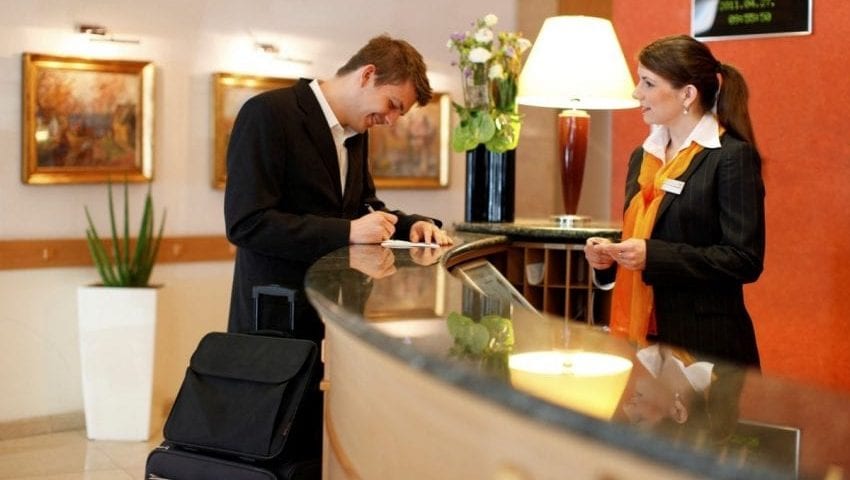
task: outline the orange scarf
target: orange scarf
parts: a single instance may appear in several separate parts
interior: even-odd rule
[[[649,239],[656,219],[657,212],[665,193],[662,187],[667,179],[677,179],[686,171],[692,160],[704,147],[693,141],[690,146],[678,152],[673,159],[665,164],[658,158],[646,152],[644,154],[638,179],[640,189],[632,198],[625,213],[622,238]],[[653,289],[642,281],[642,271],[629,270],[618,266],[612,302],[610,328],[615,334],[627,336],[631,340],[641,344],[645,342],[654,309]]]

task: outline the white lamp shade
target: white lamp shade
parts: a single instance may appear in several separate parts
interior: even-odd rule
[[[631,96],[634,89],[634,84],[611,22],[602,18],[583,16],[556,16],[545,20],[519,78],[518,103],[526,105],[559,108],[600,109],[604,110],[631,108],[638,106],[638,102]]]

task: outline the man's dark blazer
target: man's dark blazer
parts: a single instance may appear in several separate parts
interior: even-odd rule
[[[364,133],[347,139],[348,165],[345,194],[341,193],[338,158],[330,129],[316,97],[309,85],[310,80],[301,79],[292,87],[268,91],[248,100],[237,115],[229,143],[227,157],[227,179],[224,208],[227,237],[237,248],[228,331],[251,331],[253,323],[251,288],[256,285],[278,284],[301,290],[306,269],[319,257],[349,243],[350,221],[368,213],[366,203],[378,210],[386,210],[384,203],[376,197],[374,184],[368,169],[368,136]],[[393,210],[399,217],[394,237],[406,239],[413,223],[418,220],[433,220]]]
[[[727,133],[721,137],[721,148],[703,150],[695,156],[690,166],[678,179],[686,184],[679,195],[666,192],[659,208],[651,236],[646,243],[646,267],[642,274],[644,282],[653,288],[659,341],[735,362],[757,366],[759,358],[752,321],[744,305],[743,284],[755,281],[762,273],[765,241],[764,187],[761,175],[761,162],[757,152],[751,145]],[[638,179],[644,151],[638,147],[631,155],[626,184],[626,205],[639,190]]]

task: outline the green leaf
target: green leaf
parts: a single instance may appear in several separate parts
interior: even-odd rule
[[[490,341],[490,336],[487,328],[479,323],[474,323],[469,326],[469,330],[465,334],[465,342],[470,352],[477,355],[482,354],[489,345]]]
[[[474,122],[475,128],[478,133],[478,143],[485,143],[491,139],[496,132],[496,124],[492,116],[488,113],[482,113],[481,115],[477,116]]]
[[[481,324],[486,327],[492,340],[490,347],[493,351],[509,351],[514,345],[514,333],[511,319],[502,317],[498,315],[487,315],[481,319]]]
[[[460,336],[466,327],[473,323],[472,319],[456,312],[451,312],[447,318],[447,326],[450,334],[454,339]]]
[[[111,263],[105,247],[99,237],[87,207],[85,211],[89,227],[86,231],[87,245],[90,253],[104,285],[113,285],[117,283],[117,279],[113,273],[111,267]]]
[[[452,141],[452,147],[455,152],[462,152],[474,148],[479,143],[477,137],[473,132],[470,127],[460,124],[453,130]]]
[[[122,258],[118,265],[123,267],[121,272],[125,277],[132,286],[132,277],[131,266],[129,260],[130,245],[129,222],[129,206],[128,183],[126,175],[124,181],[124,217],[123,222],[124,238],[122,252]]]

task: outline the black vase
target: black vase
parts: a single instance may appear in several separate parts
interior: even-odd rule
[[[514,218],[515,192],[515,150],[511,150],[501,153],[497,153],[487,150],[483,144],[479,144],[475,149],[466,151],[465,222],[513,222]]]

